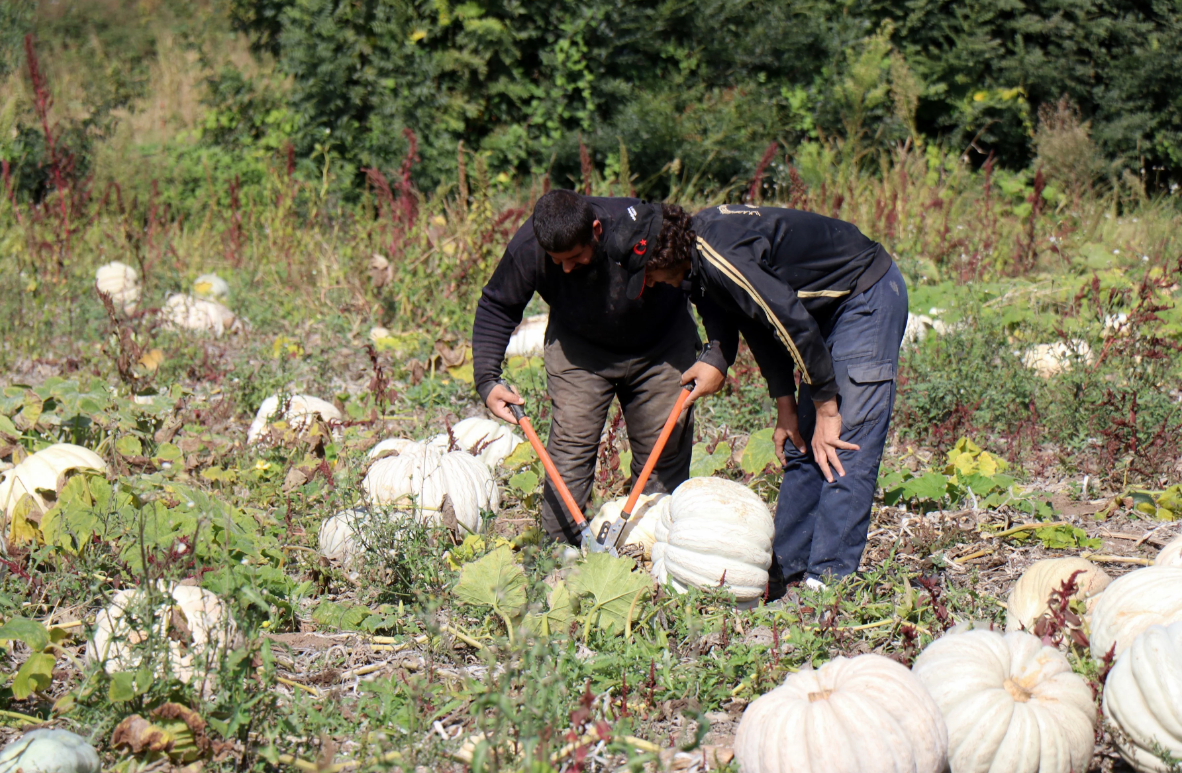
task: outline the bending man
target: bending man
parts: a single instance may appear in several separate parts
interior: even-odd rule
[[[812,585],[856,572],[865,546],[878,471],[893,405],[899,349],[907,317],[907,291],[902,276],[889,254],[851,224],[808,212],[770,207],[726,205],[709,208],[690,219],[679,207],[663,207],[664,226],[657,251],[647,256],[624,256],[633,278],[643,274],[645,286],[687,284],[711,339],[718,339],[728,367],[734,360],[740,330],[750,346],[778,406],[774,438],[784,474],[776,511],[775,554],[782,578]],[[719,390],[726,376],[716,363],[701,362],[686,371],[682,382],[696,381],[694,398]],[[795,395],[795,373],[799,375],[799,395]]]
[[[631,474],[634,483],[679,395],[681,373],[693,363],[700,343],[684,292],[668,286],[642,293],[627,294],[628,272],[619,264],[622,252],[644,254],[655,243],[662,223],[636,199],[584,197],[567,190],[553,190],[539,199],[530,220],[515,235],[479,300],[473,328],[474,383],[492,414],[515,424],[507,404],[523,404],[521,397],[497,384],[507,343],[535,291],[550,307],[544,354],[552,413],[547,450],[576,501],[584,509],[591,492],[599,443],[613,396],[621,402],[633,453]],[[688,477],[693,433],[692,412],[680,421],[645,489],[669,492]],[[578,536],[551,483],[546,481],[541,521],[550,538],[578,543]],[[716,367],[726,368],[726,362],[717,354]]]

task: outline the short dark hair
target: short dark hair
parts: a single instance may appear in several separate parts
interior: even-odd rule
[[[555,189],[545,194],[536,202],[533,213],[533,229],[538,242],[545,251],[551,253],[565,252],[588,245],[593,241],[593,225],[596,218],[594,211],[585,198],[571,190]]]
[[[690,215],[680,205],[670,204],[662,204],[662,229],[659,237],[657,250],[650,258],[646,265],[648,269],[660,270],[683,265],[691,261],[691,253],[696,237]]]

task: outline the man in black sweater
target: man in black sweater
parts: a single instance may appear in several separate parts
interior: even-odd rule
[[[679,289],[661,286],[639,293],[627,293],[629,273],[620,263],[620,256],[655,245],[662,221],[651,218],[637,224],[638,199],[585,197],[567,190],[554,190],[540,198],[529,221],[516,233],[478,302],[473,329],[474,385],[492,413],[507,422],[515,423],[507,404],[523,404],[521,397],[497,384],[507,344],[535,291],[548,303],[550,310],[544,353],[552,415],[547,449],[577,503],[585,509],[593,481],[598,446],[613,396],[621,402],[632,452],[631,474],[634,483],[679,395],[681,374],[693,363],[700,344],[685,294]],[[669,492],[688,477],[693,431],[692,411],[685,413],[670,439],[645,490]],[[549,480],[544,489],[542,524],[551,538],[578,544],[578,534]],[[726,362],[717,354],[716,367],[726,368]]]
[[[649,287],[665,284],[686,289],[698,308],[710,340],[717,340],[727,366],[734,362],[739,331],[743,333],[778,405],[774,437],[778,459],[786,466],[777,507],[774,552],[782,574],[771,581],[803,579],[811,585],[856,572],[866,542],[872,502],[894,398],[899,349],[907,318],[907,290],[902,276],[887,251],[849,223],[803,211],[744,205],[711,206],[691,219],[679,206],[661,207],[663,226],[656,248],[643,255],[622,255],[633,290],[640,281]],[[684,373],[683,383],[695,382],[694,398],[717,391],[724,383],[726,367],[700,361]]]

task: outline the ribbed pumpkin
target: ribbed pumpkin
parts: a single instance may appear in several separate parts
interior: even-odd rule
[[[395,505],[398,510],[435,523],[442,523],[444,496],[450,500],[458,525],[474,534],[481,529],[481,510],[496,510],[500,502],[499,490],[487,467],[470,454],[460,451],[443,453],[423,443],[403,443],[400,450],[393,455],[380,458],[371,465],[362,483],[371,502],[380,505]],[[380,444],[370,451],[371,458],[392,449]]]
[[[525,441],[512,432],[510,425],[501,422],[479,417],[472,417],[460,421],[452,427],[451,438],[446,432],[432,438],[429,444],[441,451],[448,450],[452,437],[454,439],[454,449],[472,453],[491,470],[493,469],[519,445]]]
[[[101,762],[95,749],[80,736],[67,730],[40,728],[28,732],[0,749],[0,773],[98,773],[101,769]]]
[[[1118,657],[1130,646],[1136,637],[1152,625],[1165,625],[1182,620],[1182,567],[1151,566],[1134,571],[1113,581],[1098,599],[1090,615],[1090,646],[1093,657],[1101,660],[1113,646]]]
[[[1154,562],[1154,566],[1182,567],[1182,536],[1179,536],[1164,546],[1157,556]]]
[[[42,514],[51,506],[37,490],[56,492],[59,479],[69,471],[87,469],[106,472],[107,466],[103,459],[91,450],[74,444],[58,443],[33,454],[14,467],[0,474],[0,509],[6,516],[11,515],[12,509],[27,493]]]
[[[617,546],[638,546],[642,548],[646,557],[651,556],[652,548],[656,540],[656,530],[661,517],[667,510],[671,497],[661,492],[640,496],[628,521],[621,533]],[[604,503],[590,524],[591,532],[597,538],[604,523],[609,524],[619,519],[628,497],[620,497]]]
[[[683,482],[672,494],[667,511],[662,513],[656,526],[651,571],[655,579],[662,584],[669,582],[677,591],[692,586],[706,588],[725,587],[741,602],[753,601],[765,593],[771,561],[774,524],[772,514],[762,499],[741,484],[720,478],[699,477]]]
[[[896,661],[868,653],[851,659],[840,656],[817,669],[790,675],[781,686],[755,700],[744,712],[733,747],[742,773],[941,773],[944,769],[948,734],[938,708],[919,680]]]
[[[1124,759],[1140,773],[1170,773],[1170,769],[1155,752],[1155,746],[1182,761],[1182,622],[1176,622],[1167,627],[1152,625],[1134,639],[1129,649],[1118,658],[1106,681],[1103,703],[1104,716],[1117,732],[1112,733],[1117,747]]]
[[[141,294],[138,273],[135,269],[118,261],[102,265],[96,272],[96,288],[101,292],[110,296],[113,303],[122,307],[125,311],[130,312],[138,301]]]
[[[299,431],[311,424],[317,415],[326,422],[333,423],[343,422],[343,414],[331,403],[311,395],[293,395],[286,402],[287,408],[282,417],[293,430]],[[280,409],[280,396],[273,395],[263,400],[248,431],[247,440],[248,444],[256,443],[266,430],[269,423],[276,420]]]
[[[363,548],[358,536],[363,524],[369,513],[363,509],[348,509],[324,520],[318,531],[318,541],[320,553],[331,562],[338,564],[349,564],[360,554]]]
[[[506,348],[505,357],[521,356],[525,357],[544,356],[545,334],[548,324],[548,314],[542,314],[524,319],[514,331]]]
[[[921,680],[941,710],[948,729],[950,770],[955,773],[1069,773],[1087,771],[1093,752],[1096,715],[1091,689],[1072,669],[1064,654],[1024,632],[999,633],[976,630],[943,637],[931,643],[916,660],[912,671]]]
[[[163,318],[168,326],[185,330],[210,333],[215,337],[219,337],[228,331],[236,331],[241,325],[236,316],[228,308],[214,300],[198,298],[182,294],[173,294],[168,297],[161,311]]]
[[[102,663],[107,673],[136,671],[144,658],[143,644],[151,638],[156,649],[167,646],[170,669],[182,681],[188,684],[196,674],[219,667],[221,653],[225,651],[232,621],[228,620],[222,602],[212,593],[195,586],[170,584],[158,581],[157,588],[168,597],[158,607],[150,607],[145,593],[138,589],[125,589],[115,594],[109,606],[98,614],[95,629],[86,649],[88,661]]]
[[[208,298],[221,298],[226,297],[229,293],[229,285],[225,280],[214,273],[208,273],[200,276],[194,281],[193,290],[196,295]]]
[[[1076,589],[1072,599],[1086,600],[1103,591],[1111,581],[1110,577],[1101,569],[1085,559],[1076,557],[1041,560],[1028,567],[1011,589],[1007,603],[1006,631],[1033,630],[1035,621],[1048,609],[1048,601],[1052,593],[1059,590],[1064,582],[1077,572],[1081,572],[1075,579]]]

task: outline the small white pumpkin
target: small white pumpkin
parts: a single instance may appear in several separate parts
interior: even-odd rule
[[[284,419],[292,429],[298,432],[313,423],[316,415],[329,424],[343,422],[343,415],[333,404],[310,395],[294,395],[286,402],[287,408],[283,415]],[[263,401],[248,431],[247,440],[248,444],[256,443],[266,429],[269,423],[275,420],[280,408],[279,396],[273,395]]]
[[[1080,572],[1075,578],[1076,590],[1072,595],[1073,599],[1086,601],[1105,589],[1111,581],[1111,577],[1098,567],[1086,559],[1074,557],[1041,560],[1028,567],[1011,589],[1007,602],[1006,631],[1026,630],[1031,632],[1038,618],[1048,611],[1050,595],[1061,588],[1062,584],[1074,574]]]
[[[371,502],[380,505],[396,505],[401,511],[434,523],[441,523],[445,495],[450,500],[458,524],[472,534],[481,531],[481,510],[496,510],[501,502],[499,490],[487,467],[470,454],[460,451],[442,453],[424,443],[401,443],[399,450],[393,455],[383,457],[372,463],[361,484]],[[370,451],[371,457],[395,449],[384,447],[385,441]]]
[[[741,773],[942,773],[948,744],[946,727],[934,700],[906,667],[883,656],[868,654],[852,658],[839,657],[818,668],[790,675],[781,686],[755,700],[743,713],[733,747]]]
[[[1101,659],[1115,646],[1115,656],[1120,656],[1136,637],[1152,625],[1165,625],[1182,620],[1182,567],[1150,566],[1129,573],[1113,581],[1097,600],[1090,617],[1090,649],[1094,658]]]
[[[200,276],[194,281],[193,290],[196,295],[208,298],[223,298],[229,295],[229,286],[226,281],[215,273],[207,273]]]
[[[1107,679],[1104,692],[1103,711],[1106,719],[1118,732],[1112,733],[1121,756],[1139,773],[1170,773],[1170,768],[1155,752],[1155,748],[1167,752],[1176,759],[1182,760],[1182,621],[1167,626],[1153,625],[1135,638],[1129,649],[1118,658]]]
[[[527,357],[544,356],[545,334],[548,324],[548,313],[525,318],[515,329],[508,343],[505,354],[506,358],[517,356]]]
[[[118,261],[102,265],[96,272],[96,286],[99,291],[110,296],[112,302],[123,307],[124,311],[129,312],[133,310],[141,295],[138,273],[135,269]]]
[[[364,549],[359,537],[361,527],[368,515],[364,509],[349,509],[341,512],[323,521],[318,532],[318,541],[320,553],[332,563],[345,565],[351,563]]]
[[[95,749],[81,736],[66,730],[42,728],[29,731],[0,749],[0,773],[88,773],[100,773],[101,761]]]
[[[89,661],[102,663],[107,673],[134,671],[138,669],[144,657],[142,644],[155,638],[154,647],[160,647],[167,643],[170,669],[182,682],[189,683],[196,673],[219,667],[219,654],[225,651],[232,624],[221,601],[216,595],[197,586],[170,584],[158,580],[157,589],[168,598],[155,608],[149,606],[146,594],[138,589],[125,589],[115,594],[110,605],[98,614],[95,629],[87,645],[86,656]],[[189,633],[190,641],[185,642],[169,636],[175,614],[181,615]]]
[[[180,294],[173,294],[168,297],[161,311],[166,324],[170,327],[199,332],[209,332],[215,337],[221,337],[227,331],[235,332],[241,327],[241,323],[229,309],[217,301]]]
[[[1182,535],[1176,538],[1164,546],[1157,556],[1154,562],[1154,566],[1182,567]]]
[[[524,442],[522,438],[513,433],[509,425],[498,421],[477,417],[472,417],[461,421],[452,427],[452,436],[455,440],[455,449],[472,453],[492,471],[505,458],[510,455],[517,446]],[[448,451],[450,439],[446,432],[432,438],[429,444],[441,451]]]
[[[1066,342],[1061,341],[1051,344],[1035,344],[1019,354],[1024,366],[1035,371],[1041,378],[1048,378],[1069,370],[1077,359],[1088,365],[1092,363],[1094,359],[1090,346],[1082,340],[1073,340]]]
[[[671,498],[663,492],[639,496],[632,514],[621,533],[617,546],[641,546],[646,557],[650,557],[656,538],[657,526],[663,514],[667,511]],[[604,503],[590,524],[591,532],[597,539],[604,524],[611,524],[620,518],[628,497],[620,497]]]
[[[931,643],[916,660],[912,672],[921,680],[941,710],[948,729],[949,748],[948,757],[952,773],[1070,773],[1087,770],[1093,753],[1096,712],[1091,690],[1058,649],[1043,644],[1037,637],[1018,631],[1002,634],[981,629],[953,635],[946,635]]]
[[[103,459],[91,450],[73,444],[59,443],[32,454],[19,464],[0,475],[0,509],[6,516],[11,514],[12,509],[27,493],[42,514],[51,506],[37,490],[57,491],[58,480],[69,471],[86,469],[106,472],[107,466]]]
[[[720,478],[698,477],[682,483],[671,496],[667,511],[661,513],[655,531],[655,540],[651,550],[651,574],[661,584],[670,583],[675,590],[682,591],[688,586],[704,588],[724,586],[740,602],[754,601],[764,594],[772,559],[772,543],[774,536],[774,520],[769,508],[757,495],[741,484]]]

